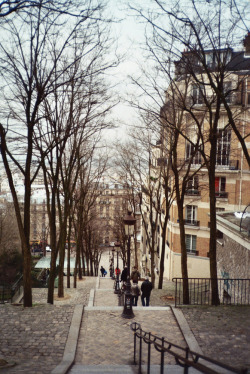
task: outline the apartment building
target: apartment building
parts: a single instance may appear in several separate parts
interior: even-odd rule
[[[127,190],[122,184],[116,183],[107,182],[101,183],[98,187],[99,191],[100,191],[97,197],[95,207],[95,214],[98,220],[98,234],[101,239],[101,244],[105,245],[109,245],[109,243],[118,240],[121,235],[121,228],[123,224],[123,217],[127,214],[128,206],[128,195]]]
[[[185,236],[188,259],[188,277],[210,277],[209,257],[210,220],[209,211],[209,175],[203,155],[205,153],[209,154],[209,133],[210,119],[216,113],[214,92],[211,87],[207,73],[201,65],[196,53],[184,51],[180,60],[175,62],[176,74],[174,84],[166,92],[166,103],[162,110],[161,116],[171,116],[171,107],[174,103],[183,116],[176,116],[176,124],[181,134],[178,139],[177,150],[180,179],[184,177],[188,171],[190,177],[187,183],[183,207],[185,227]],[[241,144],[230,123],[226,103],[229,107],[238,130],[244,139],[248,152],[250,148],[250,138],[245,137],[250,133],[250,34],[244,40],[245,50],[235,51],[231,48],[203,51],[203,55],[210,73],[218,71],[218,61],[223,62],[225,66],[223,90],[226,104],[221,105],[217,130],[217,141],[215,175],[216,207],[217,212],[230,211],[242,211],[249,204],[250,176],[249,166],[243,153]],[[181,277],[181,253],[179,219],[176,199],[171,206],[168,223],[166,238],[162,238],[160,229],[156,231],[155,240],[157,248],[161,248],[161,241],[165,239],[165,269],[164,276],[170,279],[174,277]],[[171,143],[168,124],[166,125],[160,142],[155,148],[155,155],[152,163],[156,171],[166,162],[169,148]],[[169,180],[169,188],[174,189],[174,179],[173,173]],[[155,224],[160,227],[159,223],[164,217],[160,214]],[[160,255],[156,257],[155,268],[158,268],[157,259]],[[218,229],[218,242],[221,234]],[[187,59],[189,63],[189,70],[187,70]],[[192,79],[195,72],[196,80]],[[164,212],[164,197],[162,201]]]

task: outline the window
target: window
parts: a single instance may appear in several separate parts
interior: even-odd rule
[[[187,140],[186,144],[185,155],[185,160],[187,161],[192,160],[192,164],[196,165],[200,165],[201,163],[201,156],[200,152],[195,150],[195,146],[189,142]]]
[[[213,53],[209,53],[204,57],[206,57],[206,61],[207,67],[211,68],[213,65]]]
[[[203,104],[204,100],[204,87],[196,84],[192,86],[192,98],[193,104]]]
[[[188,224],[192,224],[196,222],[197,216],[197,207],[192,205],[187,205],[186,208],[186,222],[184,223]]]
[[[224,82],[223,89],[223,93],[225,97],[226,101],[228,104],[232,103],[232,83],[231,81],[229,82]]]
[[[224,177],[215,177],[215,191],[216,197],[227,197],[226,188],[226,178]]]
[[[195,255],[196,251],[196,242],[197,236],[193,235],[186,234],[185,236],[186,248],[187,252],[190,253],[194,253]]]
[[[199,187],[199,182],[198,175],[193,176],[188,182],[187,185],[187,189],[186,194],[189,195],[197,195],[199,194],[198,185]]]
[[[216,164],[216,165],[225,166],[229,166],[230,147],[231,143],[231,130],[229,129],[223,130],[219,129],[217,133],[218,134],[217,145]]]
[[[246,93],[245,101],[244,99],[243,105],[245,105],[249,106],[250,104],[250,79],[247,79],[245,83],[244,81]]]

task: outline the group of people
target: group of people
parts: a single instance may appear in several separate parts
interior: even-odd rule
[[[132,283],[131,288],[132,300],[132,304],[133,306],[137,306],[139,296],[141,296],[142,307],[143,306],[149,306],[150,298],[152,288],[152,284],[147,276],[141,285],[141,290],[139,287],[138,283],[140,278],[140,274],[137,268],[135,267],[134,267],[131,273],[131,278],[130,276]],[[121,282],[122,280],[125,284],[127,280],[128,271],[127,267],[125,267],[121,275]]]
[[[141,296],[142,307],[143,306],[149,306],[151,292],[152,290],[152,283],[150,282],[148,277],[146,277],[144,281],[142,283],[140,289],[138,283],[141,276],[137,268],[135,267],[134,267],[131,273],[130,280],[131,278],[132,283],[131,288],[132,300],[132,304],[133,306],[137,306],[139,296]],[[125,290],[126,289],[126,285],[128,273],[128,268],[125,266],[121,274],[121,282],[123,282],[123,290]],[[106,277],[105,276],[107,272],[101,265],[101,269],[100,269],[102,277]],[[120,274],[120,269],[116,267],[115,271],[115,275]]]

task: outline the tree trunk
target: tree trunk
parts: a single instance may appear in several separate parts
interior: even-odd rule
[[[70,274],[71,276],[70,262],[71,246],[70,247],[71,242],[70,244],[71,232],[71,220],[69,220],[69,226],[68,239],[68,243],[67,260],[67,288],[70,288]]]
[[[180,236],[181,254],[181,266],[183,282],[183,304],[189,304],[189,290],[188,279],[187,260],[187,254],[185,238],[184,218],[183,217],[183,202],[181,199],[178,203],[178,198],[177,200],[178,208]]]
[[[55,197],[55,191],[52,191],[51,198],[51,207],[49,216],[50,220],[50,233],[51,255],[51,259],[50,272],[48,288],[48,293],[47,302],[51,304],[55,303],[54,302],[54,284],[56,276],[56,261],[57,257],[56,238],[56,218]]]
[[[215,172],[216,156],[217,140],[216,133],[211,141],[210,159],[209,172],[209,185],[210,207],[210,238],[209,247],[210,267],[210,271],[212,294],[212,305],[219,305],[218,285],[217,276],[217,272],[216,249],[216,207],[215,184]]]
[[[165,219],[162,231],[162,239],[161,254],[160,263],[159,276],[158,289],[162,289],[163,285],[164,266],[165,255],[165,251],[166,243],[165,245],[167,227],[168,217],[168,213],[166,213]]]

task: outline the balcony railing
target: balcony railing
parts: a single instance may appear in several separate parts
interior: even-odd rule
[[[168,159],[166,158],[158,158],[157,161],[157,166],[167,166],[168,162]]]
[[[228,192],[222,191],[219,191],[215,192],[216,199],[217,198],[228,198]]]
[[[219,160],[217,160],[216,166],[217,170],[219,168],[230,170],[239,170],[239,160],[228,160],[228,158],[223,158]]]
[[[185,195],[190,196],[200,196],[200,191],[197,189],[188,189],[185,191]]]
[[[200,221],[187,219],[184,219],[184,224],[187,225],[191,226],[195,226],[199,227],[200,225]]]

